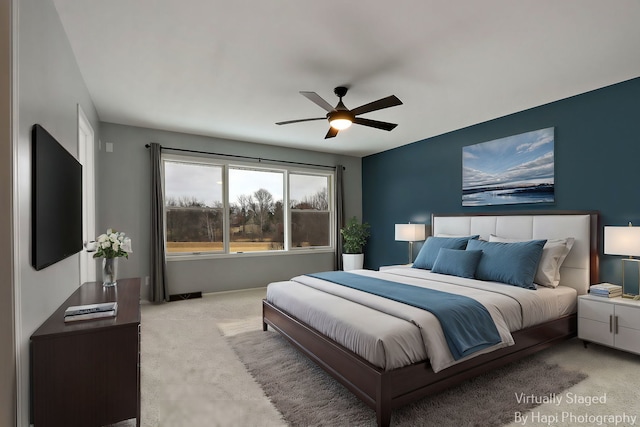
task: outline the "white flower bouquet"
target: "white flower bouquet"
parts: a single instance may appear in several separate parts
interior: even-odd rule
[[[96,240],[96,252],[93,256],[93,258],[111,258],[124,257],[128,258],[128,254],[132,252],[131,239],[126,236],[124,232],[118,232],[112,229],[108,229],[106,234],[101,234]]]

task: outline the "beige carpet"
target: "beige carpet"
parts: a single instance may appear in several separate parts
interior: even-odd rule
[[[158,305],[142,305],[142,426],[286,426],[281,416],[235,354],[222,335],[233,335],[252,330],[261,330],[261,300],[265,294],[265,288],[231,293],[208,294],[201,299],[189,300]],[[515,418],[511,426],[548,426],[552,416],[560,417],[549,425],[558,426],[597,425],[597,416],[637,417],[634,425],[640,425],[640,386],[640,356],[634,355],[592,344],[586,350],[580,341],[572,340],[533,356],[552,364],[556,363],[568,369],[585,371],[589,377],[566,391],[559,406],[552,403],[544,404],[523,416],[530,415],[527,420]],[[606,403],[588,404],[567,399],[566,392],[581,397],[605,397]],[[614,426],[613,422],[604,422],[600,425]],[[482,420],[469,420],[471,426],[475,421],[481,425]],[[619,422],[618,426],[634,424]],[[537,418],[532,422],[531,413]],[[562,420],[564,413],[568,418]]]
[[[251,323],[246,320],[252,318],[258,320],[250,327],[261,328],[260,315],[263,290],[208,295],[201,299],[188,300],[157,305],[142,305],[142,356],[141,373],[142,395],[141,399],[142,411],[141,417],[143,426],[189,427],[208,426],[280,426],[285,425],[281,417],[225,341],[218,329],[218,324]]]

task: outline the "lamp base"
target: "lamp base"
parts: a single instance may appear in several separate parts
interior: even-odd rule
[[[622,264],[622,297],[629,299],[640,299],[640,259],[634,258],[624,258],[621,260]]]

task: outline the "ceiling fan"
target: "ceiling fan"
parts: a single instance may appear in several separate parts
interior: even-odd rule
[[[356,117],[362,114],[403,104],[396,96],[392,95],[355,108],[350,110],[343,104],[342,99],[347,94],[348,88],[343,86],[334,88],[334,92],[340,99],[337,105],[334,107],[326,101],[315,92],[300,91],[300,93],[308,99],[327,111],[326,117],[312,118],[286,121],[275,123],[281,125],[302,122],[328,119],[330,126],[331,126],[324,139],[335,137],[339,131],[349,128],[352,123],[389,131],[393,130],[398,124]]]

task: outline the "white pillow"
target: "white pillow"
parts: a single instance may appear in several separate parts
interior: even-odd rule
[[[575,241],[575,238],[566,238],[562,239],[549,239],[544,246],[541,257],[534,279],[534,283],[542,286],[554,288],[557,287],[560,281],[560,268],[567,256]],[[520,242],[529,240],[531,239],[517,239],[500,237],[492,234],[488,237],[490,242]]]
[[[468,234],[464,235],[466,234],[461,235],[455,234],[439,233],[434,236],[437,237],[454,238],[465,237],[469,236]],[[483,241],[484,240],[480,235],[477,240],[479,240]]]

